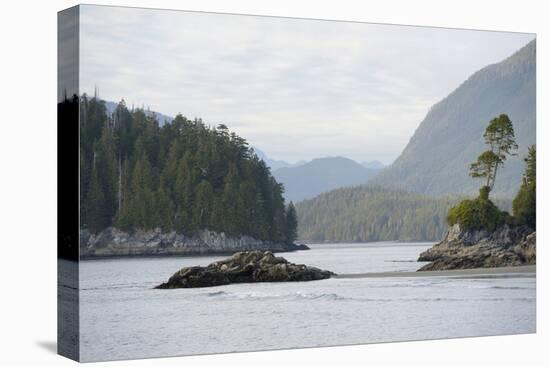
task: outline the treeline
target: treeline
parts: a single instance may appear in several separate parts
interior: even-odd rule
[[[526,225],[536,230],[536,146],[534,145],[529,147],[527,156],[524,160],[526,164],[525,170],[520,188],[516,196],[513,201],[513,214],[518,223]]]
[[[256,155],[244,139],[232,132],[224,125],[209,127],[200,119],[190,120],[180,114],[171,121],[160,126],[155,117],[149,115],[142,109],[128,109],[122,100],[112,114],[108,114],[104,101],[84,95],[80,100],[80,173],[81,227],[96,232],[111,226],[126,230],[161,228],[165,231],[176,231],[190,235],[202,229],[224,232],[231,236],[248,235],[257,239],[291,243],[296,237],[296,215],[292,203],[287,207],[282,196],[283,188],[272,176],[268,167]]]
[[[313,199],[301,202],[296,205],[298,216],[298,239],[314,242],[362,242],[396,240],[407,241],[438,241],[442,239],[448,228],[447,221],[447,213],[451,207],[461,200],[457,197],[431,197],[418,194],[386,189],[379,187],[367,185],[338,189],[318,196]],[[496,202],[501,206],[507,208],[511,206],[510,200],[500,200]]]

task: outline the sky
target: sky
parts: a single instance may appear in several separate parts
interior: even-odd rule
[[[189,118],[200,117],[208,124],[224,124],[272,158],[292,162],[330,156],[343,156],[359,161],[378,160],[388,165],[399,155],[432,105],[445,97],[476,71],[490,64],[501,61],[535,38],[534,34],[482,31],[269,17],[250,16],[83,5],[80,14],[80,92],[92,94],[97,87],[100,98],[112,101],[126,100],[127,105],[144,106],[172,117],[180,113]]]

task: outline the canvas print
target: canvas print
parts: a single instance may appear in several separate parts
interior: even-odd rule
[[[102,6],[82,5],[59,12],[58,119],[59,149],[59,332],[58,353],[80,361],[96,361],[527,333],[536,332],[536,34]]]

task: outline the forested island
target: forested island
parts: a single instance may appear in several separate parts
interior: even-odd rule
[[[80,201],[81,254],[92,256],[102,248],[118,245],[124,248],[115,254],[140,254],[131,249],[132,241],[145,247],[182,247],[181,253],[186,253],[185,247],[201,247],[200,253],[209,252],[210,240],[226,243],[217,247],[233,243],[236,249],[271,249],[278,250],[292,248],[297,234],[297,219],[293,203],[286,204],[282,195],[283,187],[272,176],[269,169],[247,144],[246,140],[232,132],[223,124],[213,127],[206,125],[200,118],[188,119],[181,114],[160,126],[156,118],[142,109],[129,109],[122,100],[112,114],[108,115],[104,100],[84,95],[80,99]],[[109,256],[109,251],[98,252]],[[222,252],[231,251],[231,245]],[[216,251],[216,245],[210,249]]]

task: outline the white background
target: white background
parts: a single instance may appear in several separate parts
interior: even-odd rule
[[[55,354],[56,324],[56,12],[77,2],[56,0],[35,2],[9,0],[1,4],[0,81],[0,256],[0,364],[4,366],[33,365],[69,365],[74,363]],[[548,161],[548,119],[550,47],[549,14],[544,1],[441,1],[353,1],[349,0],[325,1],[273,0],[268,1],[224,0],[180,1],[117,1],[96,1],[97,4],[106,4],[314,18],[530,32],[537,32],[538,74],[538,186],[539,220],[538,224],[537,335],[531,335],[385,344],[283,351],[156,359],[109,363],[113,366],[167,366],[184,364],[188,366],[268,366],[293,365],[348,366],[383,365],[417,366],[467,366],[471,365],[528,366],[547,366],[550,360],[549,349],[550,310],[548,302],[548,231],[542,224],[548,221],[547,207],[549,195],[539,189],[548,186],[548,170],[542,166]]]

